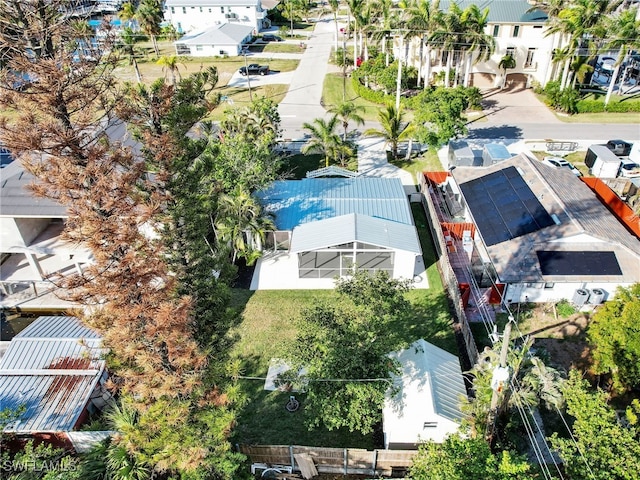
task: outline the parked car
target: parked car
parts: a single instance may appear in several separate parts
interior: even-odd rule
[[[244,66],[239,69],[239,73],[244,76],[251,75],[261,75],[263,76],[269,74],[269,65],[263,66],[257,64],[249,64],[248,66]]]
[[[574,175],[578,176],[582,175],[580,171],[573,165],[564,159],[560,157],[544,157],[543,162],[548,165],[558,168],[567,168],[571,170]]]
[[[266,42],[280,42],[284,40],[282,38],[272,34],[266,34],[262,36],[262,40]]]
[[[621,163],[619,177],[632,178],[640,177],[640,165],[632,161],[627,159],[623,159]]]
[[[622,140],[617,139],[615,140],[609,140],[606,145],[608,149],[612,151],[615,155],[620,156],[628,156],[631,151],[632,144]]]
[[[13,162],[13,158],[10,153],[6,148],[0,146],[0,168],[3,168]]]

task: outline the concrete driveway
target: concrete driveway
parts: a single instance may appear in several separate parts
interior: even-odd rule
[[[545,104],[539,101],[531,89],[503,90],[496,89],[488,92],[484,95],[482,103],[483,109],[483,119],[491,123],[509,124],[530,123],[538,123],[550,125],[562,123],[549,109]]]

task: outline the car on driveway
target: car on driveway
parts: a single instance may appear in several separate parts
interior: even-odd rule
[[[280,42],[284,40],[282,38],[272,34],[266,34],[262,36],[262,40],[265,42]]]
[[[558,168],[567,168],[571,170],[574,175],[578,176],[582,175],[580,171],[574,166],[570,163],[564,159],[560,157],[544,157],[543,162],[547,165],[552,166]]]
[[[268,65],[264,66],[257,64],[249,64],[248,66],[244,66],[239,69],[239,73],[244,76],[251,75],[268,75],[270,70]]]

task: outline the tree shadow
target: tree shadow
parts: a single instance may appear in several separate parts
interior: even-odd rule
[[[522,129],[516,126],[504,124],[506,125],[502,125],[480,128],[470,128],[466,138],[473,139],[504,138],[507,139],[519,139],[523,138],[523,133]],[[474,123],[475,122],[471,122],[467,125]]]

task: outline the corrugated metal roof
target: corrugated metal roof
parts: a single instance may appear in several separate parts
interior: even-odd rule
[[[477,5],[482,12],[487,7],[489,10],[488,23],[545,23],[548,17],[542,10],[536,9],[530,10],[533,6],[526,0],[457,0],[454,2],[443,0],[439,3],[442,11],[447,11],[451,3],[455,3],[463,10],[471,5]]]
[[[341,216],[301,225],[293,229],[290,252],[295,253],[304,252],[357,241],[385,248],[409,251],[421,255],[421,250],[416,230],[412,225],[401,224],[387,220],[355,214],[349,214]]]
[[[460,409],[460,402],[466,395],[460,362],[456,356],[422,339],[415,342],[407,349],[393,353],[389,356],[396,359],[401,363],[401,376],[395,378],[394,384],[400,389],[396,396],[387,398],[383,411],[385,432],[407,437],[389,439],[389,443],[416,443],[421,436],[423,441],[429,439],[429,435],[424,428],[424,422],[437,422],[439,416],[458,423],[462,420],[463,414]],[[395,428],[394,424],[403,425],[403,428]],[[443,435],[433,435],[437,438]]]
[[[165,9],[172,7],[205,7],[250,6],[258,5],[259,4],[258,0],[165,0]]]
[[[249,25],[234,23],[226,23],[195,33],[186,35],[176,42],[176,44],[197,45],[235,45],[243,41],[247,36],[251,35],[255,28]]]
[[[71,430],[78,420],[105,368],[105,362],[102,358],[106,351],[100,347],[100,337],[93,331],[85,327],[74,317],[40,317],[13,339],[0,363],[0,402],[4,408],[16,409],[24,404],[26,411],[19,419],[6,427],[4,431],[23,432],[54,432]]]
[[[66,218],[68,215],[65,207],[51,200],[45,198],[37,197],[27,189],[27,186],[35,181],[35,177],[25,171],[18,161],[15,161],[6,167],[0,170],[0,216],[11,217],[59,218]]]
[[[354,213],[387,220],[412,226],[412,217],[407,197],[399,178],[358,177],[356,178],[306,178],[302,180],[288,180],[274,182],[270,188],[257,194],[266,210],[275,216],[276,227],[280,230],[290,230],[303,224]]]

